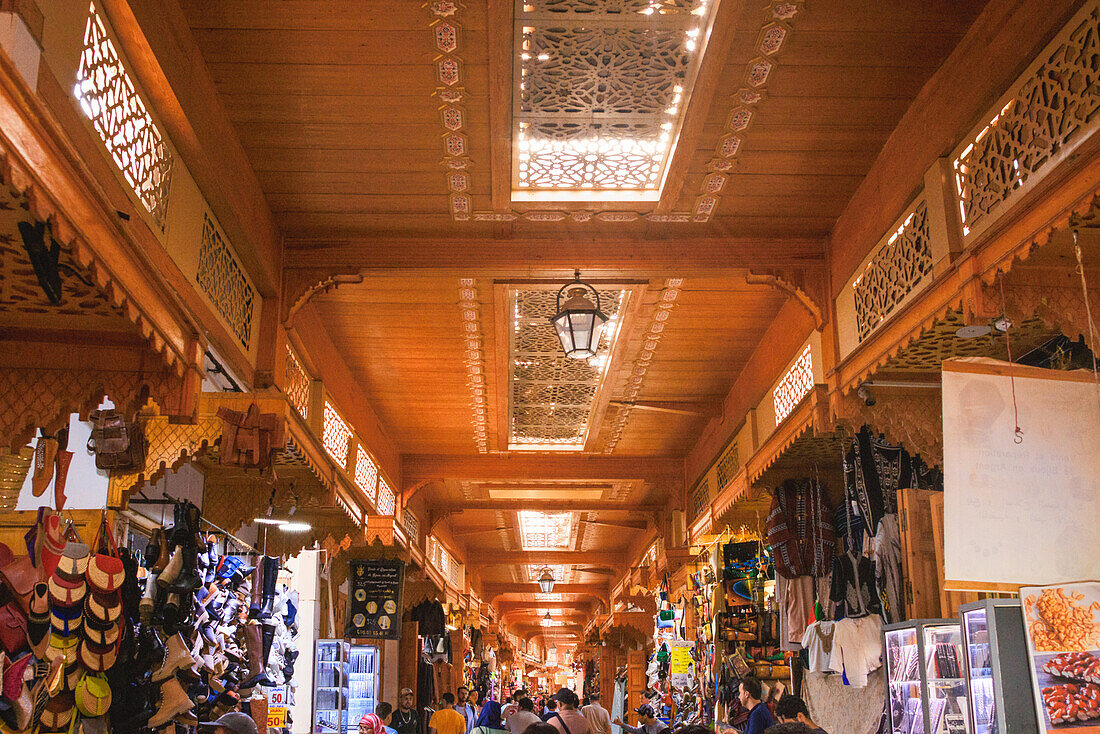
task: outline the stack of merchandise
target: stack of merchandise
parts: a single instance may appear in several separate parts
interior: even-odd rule
[[[136,569],[127,552],[118,550],[105,519],[101,520],[94,544],[90,549],[60,516],[44,507],[26,538],[28,554],[16,557],[7,546],[0,544],[0,579],[4,582],[0,607],[0,674],[3,678],[0,717],[8,731],[67,732],[82,730],[106,730],[106,715],[112,704],[112,689],[107,680],[118,659],[121,640],[127,631],[123,615],[123,594]]]

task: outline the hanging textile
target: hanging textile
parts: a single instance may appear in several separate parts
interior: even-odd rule
[[[902,564],[899,525],[896,513],[883,516],[874,540],[874,549],[872,554],[875,570],[878,594],[881,602],[883,618],[888,623],[901,622],[904,618],[904,607],[902,595]]]
[[[815,479],[789,479],[777,488],[767,519],[765,540],[772,549],[776,572],[788,578],[806,575],[818,577],[828,574],[835,547],[835,535],[832,509],[828,503],[823,485]]]
[[[625,681],[616,681],[615,683],[611,714],[612,721],[618,720],[622,720],[624,713],[624,707],[626,692],[626,685]],[[618,725],[612,724],[612,734],[622,734],[622,727]]]

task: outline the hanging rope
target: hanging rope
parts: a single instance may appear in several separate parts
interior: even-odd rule
[[[1009,365],[1013,365],[1013,360],[1011,348],[1010,333],[1011,328],[1007,318],[1007,314],[1003,284],[1004,276],[1004,272],[999,272],[997,276],[1001,299],[1001,311],[1005,326],[1006,347]],[[1010,368],[1009,373],[1014,415],[1014,443],[1018,444],[1022,444],[1023,440],[1023,431],[1019,424],[1018,406],[1015,388],[1014,373]]]
[[[1098,346],[1096,338],[1096,327],[1093,320],[1083,262],[1082,250],[1079,243],[1079,232],[1075,227],[1073,234],[1074,251],[1077,262],[1076,271],[1080,277],[1086,314],[1089,330],[1089,343],[1095,382],[1097,386],[1096,393],[1098,407],[1100,407],[1100,372],[1098,372],[1096,350]]]

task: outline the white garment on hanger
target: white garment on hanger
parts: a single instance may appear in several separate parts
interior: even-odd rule
[[[615,683],[611,714],[611,719],[614,723],[615,719],[622,720],[623,716],[626,690],[626,685],[625,681],[616,681]],[[622,734],[622,727],[612,723],[612,734]]]
[[[801,646],[807,650],[810,672],[841,672],[838,668],[833,668],[833,661],[836,649],[835,638],[836,623],[829,621],[817,621],[808,626],[801,640]]]

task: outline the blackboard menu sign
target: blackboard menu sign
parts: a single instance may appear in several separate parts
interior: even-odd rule
[[[362,638],[387,639],[399,639],[401,628],[403,578],[405,562],[401,560],[349,560],[348,608],[344,635],[345,639]]]

